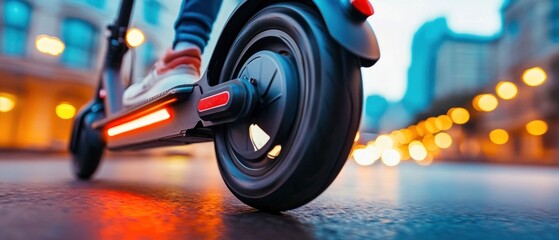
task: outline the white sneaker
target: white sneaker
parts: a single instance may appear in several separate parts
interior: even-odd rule
[[[199,49],[194,48],[178,51],[168,50],[162,59],[155,64],[153,69],[145,78],[129,87],[124,91],[122,100],[125,107],[135,106],[144,102],[147,100],[176,86],[188,84],[193,84],[200,79],[200,74],[199,74],[201,54]]]

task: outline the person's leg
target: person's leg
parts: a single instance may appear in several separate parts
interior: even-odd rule
[[[175,24],[175,39],[172,47],[176,50],[180,50],[191,47],[196,46],[203,52],[208,42],[212,27],[222,3],[222,0],[185,0],[182,4],[178,19]]]
[[[185,0],[182,4],[178,19],[175,24],[175,39],[173,43],[173,48],[168,50],[162,58],[154,64],[154,69],[141,81],[130,86],[123,94],[123,104],[126,106],[132,106],[138,104],[167,90],[175,86],[186,84],[194,84],[200,77],[201,54],[206,46],[210,36],[212,27],[222,2],[222,0]]]

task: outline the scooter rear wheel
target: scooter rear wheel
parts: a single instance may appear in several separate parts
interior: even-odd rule
[[[362,103],[362,90],[359,60],[341,47],[330,37],[324,23],[319,14],[312,6],[296,3],[284,3],[268,6],[255,15],[245,26],[236,38],[226,59],[221,77],[222,82],[236,77],[254,83],[261,99],[250,116],[217,129],[215,137],[216,154],[220,171],[225,183],[235,196],[248,205],[264,211],[284,211],[304,205],[322,193],[336,177],[346,160],[359,125]]]

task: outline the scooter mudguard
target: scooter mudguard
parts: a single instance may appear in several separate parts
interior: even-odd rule
[[[363,67],[369,67],[375,64],[380,57],[380,52],[377,39],[371,25],[366,21],[353,19],[345,9],[344,1],[348,2],[351,0],[304,0],[303,3],[314,4],[317,8],[325,22],[329,33],[333,39],[348,51],[359,57]],[[216,84],[215,80],[220,78],[218,69],[220,69],[234,40],[231,36],[235,36],[256,12],[272,4],[286,1],[272,0],[244,0],[237,7],[229,18],[219,39],[209,64],[208,69],[208,78],[211,84]],[[216,68],[216,72],[211,70]]]
[[[380,57],[380,52],[378,42],[375,34],[369,23],[365,21],[353,19],[344,9],[344,3],[349,4],[350,0],[314,0],[314,2],[321,14],[325,22],[331,37],[347,50],[362,59],[362,65],[369,67],[375,64]]]

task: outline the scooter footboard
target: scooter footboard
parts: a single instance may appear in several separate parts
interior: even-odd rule
[[[196,112],[198,105],[198,101],[193,101],[188,99],[200,99],[202,95],[200,88],[197,86],[179,86],[151,99],[142,105],[127,109],[94,123],[93,127],[102,130],[107,142],[107,148],[111,150],[127,150],[142,149],[154,147],[171,146],[202,142],[213,141],[213,131],[208,128],[200,128],[199,124],[201,120],[197,114],[191,114]]]

